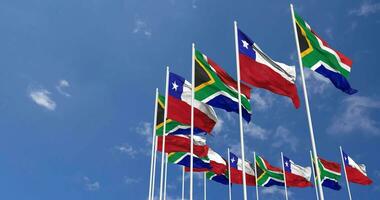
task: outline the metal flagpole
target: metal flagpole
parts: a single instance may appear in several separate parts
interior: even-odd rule
[[[156,170],[157,154],[157,144],[158,138],[156,135],[155,139],[154,144],[155,142],[154,158],[153,161],[154,159],[153,166],[153,172],[152,183],[152,187],[151,200],[155,199],[154,198],[155,188],[155,184]]]
[[[310,156],[312,168],[313,177],[315,189],[317,200],[319,200],[318,189],[317,184],[318,184],[316,179],[315,176],[316,178],[315,173],[313,158],[311,150],[310,152]]]
[[[185,180],[185,166],[183,166],[182,169],[182,200],[184,200],[185,186],[184,188]]]
[[[283,171],[284,180],[285,194],[286,200],[288,200],[288,194],[287,189],[286,176],[284,162],[283,152],[281,152],[282,167]]]
[[[194,151],[193,146],[194,126],[194,98],[195,93],[194,89],[195,83],[195,60],[194,62],[195,54],[195,45],[196,44],[192,43],[192,78],[191,85],[192,89],[191,108],[191,135],[190,154],[191,152],[190,159],[190,200],[193,200],[193,155]]]
[[[237,23],[238,22],[234,21],[235,45],[235,53],[236,59],[237,77],[238,92],[239,108],[239,117],[240,135],[241,151],[243,163],[242,175],[243,177],[243,190],[244,200],[247,200],[247,192],[245,170],[245,166],[244,164],[245,160],[244,141],[243,124],[242,113],[241,98],[241,94],[240,75],[240,64],[239,55],[238,42],[238,38]]]
[[[152,143],[151,160],[150,172],[149,189],[149,195],[148,199],[152,199],[152,191],[154,186],[152,180],[153,182],[153,176],[156,174],[153,174],[153,167],[155,160],[154,161],[155,145],[156,131],[157,115],[157,106],[158,92],[158,88],[156,88],[155,101],[154,118],[153,124]]]
[[[204,172],[204,200],[207,200],[207,190],[206,181],[207,177],[206,176],[206,172]]]
[[[232,188],[231,181],[231,175],[230,160],[230,150],[228,147],[228,173],[229,187],[228,186],[229,194],[229,200],[232,200],[232,197],[231,188],[232,190],[231,186]]]
[[[163,199],[166,200],[166,195],[167,197],[166,193],[167,189],[166,191],[167,187],[167,176],[168,160],[168,155],[166,152],[165,155],[166,153],[165,158],[166,156],[165,161],[165,174],[164,178],[165,176],[164,181],[164,190]]]
[[[345,175],[346,183],[349,196],[349,199],[352,200],[352,198],[349,184],[347,175],[346,170],[345,163],[343,155],[342,147],[340,145],[340,150],[342,162]]]
[[[254,151],[254,163],[255,177],[256,191],[256,200],[259,200],[259,195],[258,186],[257,177],[258,179],[257,174],[257,169],[256,158],[256,154]]]
[[[163,126],[163,130],[162,149],[161,164],[161,168],[160,187],[160,191],[159,200],[163,200],[163,198],[164,174],[165,155],[165,146],[166,140],[165,142],[166,134],[166,124],[167,114],[168,100],[168,96],[169,78],[169,66],[167,66],[166,71],[166,77],[165,96],[165,103],[164,114],[164,118],[163,122],[164,122]]]
[[[309,128],[312,146],[313,154],[314,159],[317,161],[317,152],[312,123],[311,115],[309,105],[308,97],[305,80],[304,76],[302,60],[301,59],[300,50],[297,32],[295,21],[293,5],[291,4],[290,3],[292,17],[293,23],[294,34],[296,42],[299,64],[301,75],[302,84],[304,93],[304,96],[307,114]],[[323,190],[321,185],[320,176],[319,177],[320,172],[319,167],[316,167],[316,174],[317,172],[319,182],[318,186],[321,200],[324,200]]]

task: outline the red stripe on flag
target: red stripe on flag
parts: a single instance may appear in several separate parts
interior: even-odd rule
[[[281,95],[290,97],[295,107],[299,109],[300,102],[297,91],[296,85],[283,78],[282,76],[270,68],[270,67],[258,62],[243,54],[239,55],[240,62],[241,76],[241,80],[256,87],[263,88],[269,90],[274,93]]]
[[[242,175],[242,171],[238,170],[234,168],[231,168],[231,183],[238,184],[243,184]],[[255,176],[254,176],[247,174],[246,175],[246,184],[250,186],[255,186],[256,184]]]
[[[372,180],[368,177],[355,168],[345,165],[347,177],[349,182],[355,183],[363,185],[368,185],[372,184]]]
[[[165,151],[166,153],[179,152],[190,152],[190,148],[191,142],[189,138],[188,137],[184,137],[171,135],[167,135],[165,139]],[[204,157],[207,156],[209,147],[206,145],[194,145],[194,154],[200,157]],[[162,151],[162,140],[163,140],[162,136],[158,136],[158,151]]]
[[[191,123],[191,106],[185,102],[177,99],[176,98],[169,95],[168,100],[168,119],[171,119],[179,122],[182,123],[190,125]],[[194,126],[208,133],[210,133],[212,130],[216,123],[213,119],[209,118],[205,113],[196,108],[194,108]]]
[[[285,172],[286,174],[286,182],[288,187],[307,187],[312,186],[311,182],[308,181],[308,180],[301,176],[287,172]]]

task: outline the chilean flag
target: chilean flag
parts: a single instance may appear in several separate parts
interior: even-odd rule
[[[342,150],[343,155],[344,163],[346,171],[346,174],[349,182],[355,183],[363,185],[368,185],[372,184],[372,180],[368,177],[366,172],[366,168],[364,164],[358,164],[350,157],[344,152]]]
[[[192,95],[191,84],[182,77],[173,73],[169,73],[169,79],[168,94],[169,92],[168,101],[168,118],[185,124],[191,124],[191,105]],[[213,108],[201,102],[194,100],[194,127],[198,128],[208,133],[210,133],[215,125],[217,120],[216,114]]]
[[[165,137],[165,151],[166,153],[179,152],[190,152],[191,140],[190,136],[184,135],[168,135],[166,136]],[[206,144],[205,139],[200,137],[201,136],[193,136],[194,142],[193,141],[194,147],[194,154],[200,157],[204,157],[207,156],[209,148]],[[162,151],[163,136],[159,136],[157,145],[158,151]]]
[[[241,80],[253,86],[266,89],[272,92],[280,95],[287,96],[292,99],[293,104],[297,108],[299,108],[300,102],[298,95],[297,90],[295,83],[296,77],[296,72],[294,66],[289,66],[285,64],[278,62],[274,61],[267,55],[246,35],[240,30],[238,30],[238,42],[239,50],[240,70]]]
[[[303,167],[294,163],[293,161],[288,158],[284,156],[283,157],[285,173],[286,183],[288,187],[307,187],[312,185],[310,181],[311,177],[311,168],[309,167]]]
[[[230,166],[230,170],[231,170],[230,174],[231,179],[231,183],[238,184],[243,184],[243,180],[242,176],[243,172],[242,173],[243,167],[243,163],[241,159],[239,158],[234,154],[230,152],[230,162],[229,160]],[[250,163],[246,161],[244,163],[245,168],[246,184],[252,186],[256,186],[255,173]]]

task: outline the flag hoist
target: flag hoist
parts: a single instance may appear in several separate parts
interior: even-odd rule
[[[166,71],[166,78],[165,95],[164,118],[163,123],[164,121],[163,128],[162,147],[161,164],[160,183],[160,187],[159,200],[163,200],[164,178],[165,156],[165,143],[166,129],[166,125],[168,102],[168,96],[169,78],[169,66],[167,66]]]
[[[195,93],[194,89],[195,81],[195,45],[196,44],[192,43],[192,68],[191,87],[191,135],[190,154],[190,192],[190,200],[193,200],[193,150],[194,152],[193,143],[194,143],[193,139],[194,133],[194,103]]]
[[[290,6],[292,18],[293,25],[294,35],[296,43],[299,65],[301,76],[303,90],[304,96],[307,115],[309,129],[312,147],[312,151],[313,157],[315,161],[318,161],[317,150],[314,135],[312,121],[309,105],[308,97],[305,80],[304,75],[302,59],[300,54],[300,50],[298,36],[296,27],[296,23],[294,13],[294,9],[292,4],[290,4]],[[324,200],[324,198],[320,177],[320,172],[319,167],[316,167],[316,171],[318,179],[318,183],[319,193],[320,200]]]
[[[241,105],[241,92],[240,73],[240,63],[239,56],[238,37],[238,32],[237,23],[238,22],[234,21],[234,25],[235,43],[235,52],[236,60],[237,78],[238,92],[238,96],[239,106],[238,104],[239,110],[239,120],[240,136],[241,150],[241,154],[243,162],[245,161],[244,139],[243,126],[242,108]],[[243,194],[244,200],[247,200],[247,190],[246,183],[245,168],[244,166],[242,170],[243,176],[242,174],[243,182]]]

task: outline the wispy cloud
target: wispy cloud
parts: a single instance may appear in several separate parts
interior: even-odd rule
[[[150,37],[152,36],[152,33],[150,29],[145,21],[141,19],[136,19],[135,21],[135,25],[132,32],[135,34],[136,34],[140,33],[149,38]]]
[[[362,96],[350,96],[343,100],[343,105],[340,113],[333,117],[332,123],[328,129],[328,132],[332,134],[345,134],[350,133],[354,131],[360,131],[360,133],[368,133],[374,135],[379,135],[380,131],[379,122],[373,119],[372,115],[376,112],[373,111],[380,109],[380,100],[375,100],[371,98]]]
[[[311,93],[316,94],[323,94],[329,86],[330,82],[330,80],[329,80],[318,73],[308,69],[305,69],[304,72],[305,78],[307,81],[307,87]],[[300,78],[299,80],[301,80]]]
[[[125,183],[128,184],[136,184],[141,182],[141,178],[135,178],[129,177],[125,177],[124,180]]]
[[[145,137],[147,142],[149,143],[147,144],[151,144],[152,142],[152,123],[147,122],[143,122],[141,123],[136,127],[135,131],[139,134]]]
[[[219,118],[215,126],[214,127],[213,131],[215,134],[219,134],[222,130],[223,128],[224,120],[220,118]]]
[[[376,2],[377,3],[373,3],[370,1],[363,1],[359,7],[355,9],[350,10],[349,13],[350,14],[351,14],[359,16],[367,16],[371,14],[374,14],[380,11],[380,3]]]
[[[63,90],[65,90],[65,89],[70,87],[70,85],[68,81],[66,80],[60,80],[57,86],[56,87],[57,91],[62,95],[68,97],[72,96],[71,95]]]
[[[197,4],[197,0],[192,0],[192,8],[195,9],[198,7]]]
[[[270,133],[269,131],[263,128],[258,125],[253,123],[248,123],[250,124],[244,124],[244,133],[248,134],[247,135],[252,137],[256,139],[265,140],[267,139]]]
[[[282,126],[277,127],[277,128],[273,137],[275,138],[273,143],[272,144],[273,147],[279,148],[285,146],[289,147],[291,150],[295,152],[297,148],[299,142],[296,136],[295,136],[286,128]]]
[[[53,111],[56,109],[56,105],[55,101],[52,100],[50,96],[51,93],[47,90],[42,88],[38,89],[30,89],[29,93],[29,97],[38,105],[47,109],[48,110]]]
[[[124,145],[115,146],[114,148],[121,153],[125,154],[132,158],[136,157],[135,156],[138,152],[138,151],[134,149],[131,145],[127,144],[122,144]]]
[[[83,180],[85,185],[85,189],[89,191],[96,191],[100,189],[100,183],[97,181],[92,181],[89,177],[85,176],[84,178],[83,176]]]
[[[271,93],[265,91],[257,90],[256,91],[251,93],[251,97],[253,104],[253,110],[262,111],[264,111],[272,107],[274,100],[275,100],[273,94],[269,94]]]
[[[333,39],[333,31],[331,27],[327,28],[326,27],[325,31],[324,31],[328,38]]]
[[[285,190],[283,188],[275,187],[264,187],[263,189],[262,187],[261,193],[264,195],[280,195],[284,196],[285,194]],[[292,192],[288,190],[288,196],[292,196],[293,194]]]

